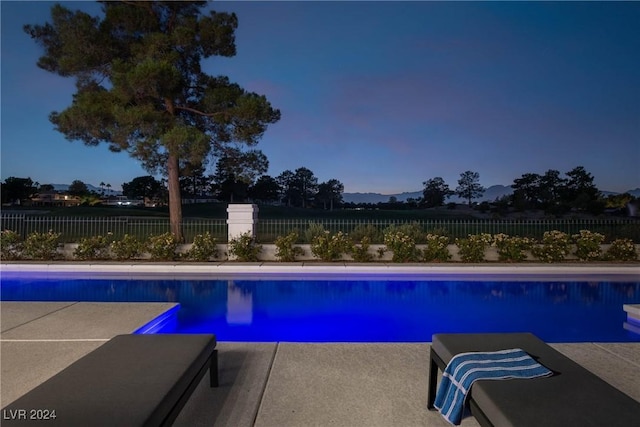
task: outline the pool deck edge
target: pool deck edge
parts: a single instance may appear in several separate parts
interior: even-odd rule
[[[141,274],[150,273],[154,274],[249,275],[295,275],[316,274],[339,275],[361,274],[366,275],[415,275],[428,276],[453,275],[460,276],[491,275],[569,275],[626,276],[630,278],[640,279],[640,264],[634,263],[616,264],[612,263],[524,264],[407,264],[373,263],[362,264],[346,262],[328,263],[246,263],[224,262],[198,263],[162,262],[115,263],[103,262],[71,263],[67,262],[31,263],[0,263],[0,273],[40,272],[61,273],[94,273]]]

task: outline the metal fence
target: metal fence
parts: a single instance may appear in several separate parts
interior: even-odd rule
[[[273,243],[277,237],[286,235],[293,231],[298,233],[300,242],[309,242],[310,236],[320,228],[335,233],[339,231],[356,236],[369,235],[372,239],[372,243],[382,243],[384,230],[391,226],[409,225],[423,232],[446,235],[453,239],[481,233],[517,235],[540,239],[545,231],[556,230],[574,234],[584,229],[603,234],[608,242],[618,238],[628,238],[640,244],[640,219],[583,219],[523,220],[423,220],[417,221],[395,220],[309,219],[260,219],[256,227],[257,240],[262,243]],[[81,238],[112,233],[117,240],[126,234],[133,235],[141,239],[168,232],[170,228],[168,218],[140,217],[63,217],[5,214],[0,216],[2,230],[11,230],[17,232],[24,238],[33,232],[43,232],[52,231],[61,234],[61,242],[78,242]],[[187,219],[183,220],[182,227],[186,242],[192,242],[195,236],[209,231],[219,242],[227,242],[227,224],[225,219]]]
[[[50,231],[61,234],[60,241],[67,243],[78,242],[81,238],[111,233],[115,239],[120,239],[126,234],[132,235],[142,240],[152,235],[159,235],[170,231],[169,218],[139,217],[63,217],[18,215],[10,214],[0,216],[1,230],[13,230],[18,233],[24,238],[34,232],[46,232]],[[181,223],[186,243],[191,243],[196,235],[209,232],[220,242],[227,242],[227,224],[225,219],[186,219]]]
[[[520,236],[541,239],[545,231],[558,230],[570,234],[576,234],[581,230],[587,230],[603,234],[607,242],[620,238],[630,238],[636,243],[640,243],[640,220],[634,219],[587,219],[571,220],[567,219],[541,220],[426,220],[410,221],[388,220],[345,220],[311,219],[292,219],[274,220],[266,219],[258,221],[257,228],[257,239],[261,242],[272,242],[279,236],[284,236],[294,231],[298,232],[299,242],[308,242],[315,229],[320,227],[332,233],[340,231],[356,236],[369,235],[372,239],[372,243],[382,243],[384,230],[392,226],[409,226],[414,227],[424,233],[429,233],[445,235],[453,239],[466,237],[470,234],[488,233],[493,234],[503,233],[514,236]]]

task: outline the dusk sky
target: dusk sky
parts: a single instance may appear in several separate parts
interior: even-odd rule
[[[454,189],[461,172],[468,170],[479,172],[481,185],[510,184],[524,173],[542,173],[551,168],[564,173],[580,165],[594,175],[598,189],[621,192],[640,186],[640,2],[214,2],[210,8],[237,13],[236,57],[208,59],[204,70],[213,75],[225,75],[248,90],[263,94],[283,113],[280,121],[269,128],[258,146],[268,157],[272,176],[304,166],[312,170],[320,181],[339,179],[347,192],[379,192],[385,194],[422,190],[422,181],[440,176]],[[55,131],[47,116],[70,105],[75,82],[46,72],[35,65],[42,52],[22,29],[23,24],[43,24],[49,20],[52,2],[1,2],[1,177],[29,177],[40,183],[68,184],[77,179],[93,185],[110,182],[113,189],[147,172],[125,153],[110,153],[105,146],[89,148],[80,142],[71,142]],[[70,8],[100,14],[100,5],[86,2],[60,2]]]

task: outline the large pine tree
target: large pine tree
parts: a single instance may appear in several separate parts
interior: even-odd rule
[[[269,124],[279,120],[280,112],[272,107],[264,96],[247,92],[224,76],[210,76],[201,70],[201,60],[213,56],[232,56],[236,53],[234,32],[237,27],[237,17],[233,14],[202,11],[207,2],[146,2],[124,1],[102,3],[103,17],[93,17],[83,11],[72,11],[60,5],[52,6],[51,22],[44,25],[26,25],[24,30],[44,48],[44,54],[38,61],[39,67],[62,76],[75,78],[77,90],[70,106],[63,111],[51,113],[50,120],[68,140],[79,140],[88,145],[107,144],[112,152],[125,151],[138,160],[150,172],[163,171],[168,179],[171,232],[182,241],[182,218],[179,179],[181,163],[202,164],[210,154],[221,155],[232,145],[255,146]]]

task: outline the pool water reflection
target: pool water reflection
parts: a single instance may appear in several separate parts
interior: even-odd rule
[[[162,332],[201,333],[215,333],[220,341],[361,342],[430,342],[432,333],[477,332],[512,332],[531,331],[547,342],[640,342],[640,335],[623,328],[626,317],[621,306],[640,302],[640,283],[636,282],[502,281],[433,281],[389,280],[383,281],[361,280],[188,280],[36,279],[20,278],[3,279],[1,287],[3,301],[70,301],[157,302],[175,301],[181,304],[176,328]]]

